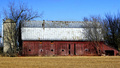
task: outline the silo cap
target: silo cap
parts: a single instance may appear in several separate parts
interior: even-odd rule
[[[6,23],[16,23],[11,19],[7,19],[3,22]]]

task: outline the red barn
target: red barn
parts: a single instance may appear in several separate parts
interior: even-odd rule
[[[72,55],[76,56],[91,55],[98,55],[97,51],[96,50],[95,44],[91,44],[94,42],[88,40],[88,39],[85,35],[85,28],[87,28],[83,23],[85,22],[75,21],[25,21],[23,25],[22,26],[21,30],[23,44],[22,42],[22,55],[29,56],[37,56],[35,55],[43,56],[47,55],[48,56],[52,55],[67,56],[69,55],[74,56]],[[98,46],[100,53],[100,54],[113,55],[117,55],[118,51],[115,49],[107,45],[103,42],[103,37],[100,36],[101,40],[99,42],[100,45]]]

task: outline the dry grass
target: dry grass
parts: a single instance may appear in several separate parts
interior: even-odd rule
[[[120,57],[118,56],[64,56],[60,57],[0,57],[0,68],[120,68]]]

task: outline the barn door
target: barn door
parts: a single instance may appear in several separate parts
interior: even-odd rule
[[[74,47],[75,51],[74,49],[75,52],[73,53],[76,55],[83,55],[83,45],[81,44],[75,44]]]
[[[74,44],[68,44],[68,55],[74,55]]]
[[[76,44],[74,44],[74,55],[76,55]]]
[[[56,55],[67,55],[68,51],[67,48],[67,44],[65,43],[57,43],[56,46]]]
[[[39,45],[38,55],[41,56],[43,55],[43,48],[41,42]]]
[[[34,55],[34,42],[30,42],[28,43],[27,54],[31,56],[32,55]]]

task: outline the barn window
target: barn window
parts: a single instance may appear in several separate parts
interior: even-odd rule
[[[40,44],[42,44],[42,41],[40,41]]]
[[[70,43],[69,45],[69,50],[70,48]]]
[[[64,49],[61,50],[64,51]]]
[[[53,52],[53,49],[50,50]]]
[[[31,49],[28,50],[31,51]]]
[[[101,52],[101,50],[98,51]]]
[[[42,48],[40,51],[43,52]]]
[[[51,41],[51,44],[53,44],[53,41]]]
[[[85,51],[89,51],[90,50],[86,48]]]

